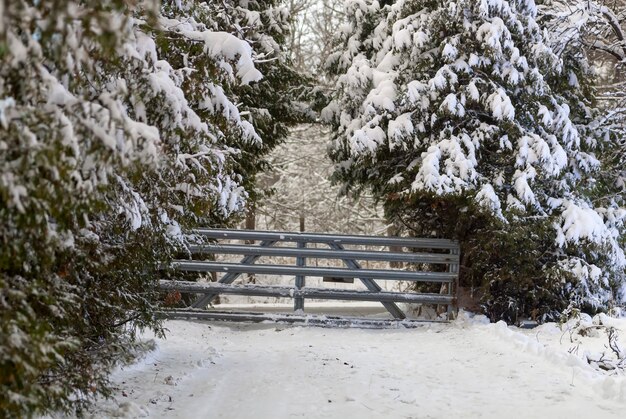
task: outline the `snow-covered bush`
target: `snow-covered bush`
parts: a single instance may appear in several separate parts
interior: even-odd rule
[[[135,339],[136,327],[161,328],[153,313],[157,302],[156,284],[161,264],[183,245],[181,229],[192,224],[223,225],[243,209],[248,193],[242,185],[246,168],[241,169],[239,143],[261,149],[275,112],[285,113],[291,102],[286,96],[279,110],[257,111],[249,97],[260,96],[276,83],[263,84],[262,69],[281,69],[280,40],[271,38],[282,30],[283,20],[271,20],[269,16],[283,16],[273,2],[243,1],[206,2],[183,0],[162,2],[124,0],[0,1],[0,411],[9,416],[22,417],[38,412],[80,409],[94,395],[108,393],[107,374],[115,363],[132,356],[141,346]],[[226,7],[235,7],[248,22],[231,21]],[[288,82],[267,93],[290,88]]]
[[[625,301],[624,254],[618,240],[625,212],[614,201],[607,201],[601,209],[591,199],[598,186],[594,178],[602,167],[607,138],[604,127],[591,124],[594,117],[592,78],[584,58],[566,51],[555,53],[545,32],[536,22],[537,10],[532,0],[431,1],[399,0],[383,6],[376,0],[347,0],[346,15],[350,19],[343,28],[344,49],[331,57],[331,68],[339,75],[336,97],[323,114],[333,124],[337,136],[330,156],[337,162],[335,178],[353,188],[371,188],[385,203],[388,217],[418,236],[441,236],[460,239],[462,246],[462,285],[485,287],[487,310],[493,317],[513,321],[519,316],[552,316],[573,301],[594,310]]]

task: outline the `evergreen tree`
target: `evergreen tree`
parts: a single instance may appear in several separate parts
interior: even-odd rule
[[[623,91],[626,81],[624,75],[626,51],[626,22],[620,18],[626,11],[626,2],[589,1],[579,0],[573,1],[543,0],[539,12],[539,19],[549,32],[551,47],[559,54],[563,53],[588,56],[595,67],[598,75],[597,90],[598,105],[602,112],[598,113],[592,124],[603,127],[608,135],[602,150],[603,167],[596,177],[596,187],[594,193],[594,204],[601,206],[626,205],[626,98]],[[621,238],[624,245],[626,238]]]
[[[281,39],[271,40],[280,33],[285,16],[270,2],[203,2],[188,0],[138,3],[132,0],[38,1],[0,1],[0,272],[0,411],[13,418],[56,410],[77,411],[95,395],[109,393],[107,374],[116,363],[131,358],[142,346],[135,336],[137,327],[162,331],[154,312],[158,305],[157,283],[160,267],[185,245],[182,229],[193,224],[224,225],[242,211],[250,193],[245,188],[255,169],[243,165],[243,145],[263,149],[272,129],[294,114],[289,97],[270,114],[278,123],[255,118],[254,102],[246,96],[274,95],[290,85],[278,85],[277,76],[265,84],[261,68],[269,73],[281,71],[282,62],[267,54],[271,48],[279,49]],[[251,22],[233,21],[222,5],[233,4]],[[284,19],[276,22],[264,17],[266,13]],[[242,35],[242,27],[258,29]],[[261,15],[259,25],[254,26],[254,15]]]
[[[594,116],[592,77],[584,58],[566,51],[558,56],[536,20],[537,11],[532,0],[433,1],[399,0],[383,7],[378,1],[355,0],[346,2],[346,15],[351,18],[343,30],[344,50],[332,57],[331,68],[339,75],[335,100],[323,112],[334,128],[337,136],[330,156],[337,162],[335,178],[350,188],[370,188],[385,204],[387,215],[416,235],[458,238],[462,245],[462,285],[484,287],[486,309],[494,319],[516,320],[518,316],[552,317],[571,303],[597,310],[626,299],[624,275],[625,257],[618,240],[625,212],[613,201],[599,209],[591,199],[597,188],[595,178],[603,163],[601,153],[606,145],[606,132],[599,126],[590,124]]]
[[[235,172],[241,174],[242,185],[249,194],[248,209],[252,209],[258,200],[268,193],[257,181],[257,174],[269,170],[268,155],[273,149],[284,141],[288,133],[288,126],[299,122],[312,121],[315,116],[308,108],[312,87],[312,81],[293,69],[286,50],[286,44],[289,40],[290,16],[282,0],[230,0],[221,2],[207,2],[210,15],[215,17],[214,29],[230,32],[249,43],[253,48],[257,57],[256,65],[264,77],[256,83],[234,86],[231,93],[236,97],[240,109],[254,126],[261,141],[252,142],[240,137],[231,138],[227,144],[238,149],[240,153],[235,160]]]

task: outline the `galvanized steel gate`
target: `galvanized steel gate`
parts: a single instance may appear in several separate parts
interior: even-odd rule
[[[303,314],[305,299],[376,301],[381,303],[395,320],[361,319],[358,323],[362,326],[385,326],[402,321],[406,326],[406,316],[396,304],[397,302],[446,305],[449,318],[455,301],[454,291],[457,287],[460,249],[458,243],[450,240],[413,238],[278,232],[243,230],[201,229],[192,231],[196,235],[215,240],[212,244],[194,244],[190,246],[192,260],[174,260],[174,268],[189,272],[220,272],[225,274],[216,282],[203,282],[168,280],[160,280],[161,289],[172,292],[205,294],[186,309],[179,309],[166,312],[167,317],[182,318],[194,317],[222,320],[303,322],[313,324],[353,325],[355,319],[291,315],[265,315],[261,313],[237,313],[207,310],[210,303],[217,295],[226,294],[273,297],[289,297],[294,299],[294,311]],[[375,280],[424,282],[441,284],[440,293],[413,293],[384,291]],[[307,277],[359,279],[368,290],[309,288],[305,286]],[[244,273],[258,275],[287,275],[296,277],[294,286],[267,286],[255,284],[233,285],[234,281]],[[409,269],[363,269],[360,261],[404,262]],[[203,256],[218,254],[243,255],[239,263],[197,260]],[[310,259],[332,259],[344,261],[345,268],[306,266]],[[263,256],[295,258],[295,265],[267,264],[255,264]],[[358,250],[345,248],[352,245],[376,246],[378,250]],[[409,252],[391,252],[390,248],[408,248]],[[310,247],[311,243],[328,246],[323,249]],[[442,266],[446,269],[425,270],[426,267]],[[230,241],[245,241],[246,244],[234,244]],[[225,239],[229,244],[221,244]],[[288,248],[282,244],[292,244]]]

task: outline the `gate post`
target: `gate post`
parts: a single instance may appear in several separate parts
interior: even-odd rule
[[[294,311],[304,311],[304,297],[294,297]],[[295,278],[295,288],[299,290],[305,286],[305,276],[301,275],[297,275]],[[306,260],[304,257],[298,256],[296,261],[297,267],[302,267],[306,266]],[[297,248],[306,248],[306,243],[304,242],[297,242]]]
[[[459,285],[459,270],[460,259],[458,263],[449,265],[449,272],[456,274],[456,281],[448,283],[448,295],[451,297],[455,297],[454,300],[455,301],[454,306],[449,303],[447,313],[448,320],[452,320],[458,313],[458,307]],[[460,250],[455,248],[450,250],[450,254],[460,257]],[[454,285],[454,292],[453,289],[453,283]]]

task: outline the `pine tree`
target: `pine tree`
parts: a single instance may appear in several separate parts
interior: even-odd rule
[[[400,0],[384,7],[376,1],[347,1],[346,15],[352,17],[343,30],[344,50],[332,57],[331,68],[339,75],[335,100],[325,109],[325,116],[333,125],[337,136],[330,156],[337,162],[336,179],[353,188],[370,188],[385,204],[387,215],[418,236],[439,236],[460,239],[463,250],[462,285],[483,287],[487,293],[484,303],[492,317],[515,321],[518,316],[554,316],[571,302],[594,310],[624,301],[624,253],[617,239],[624,213],[615,203],[600,209],[591,201],[606,139],[602,127],[590,125],[594,115],[592,77],[584,58],[567,52],[557,56],[536,19],[537,11],[532,0],[433,1]]]

